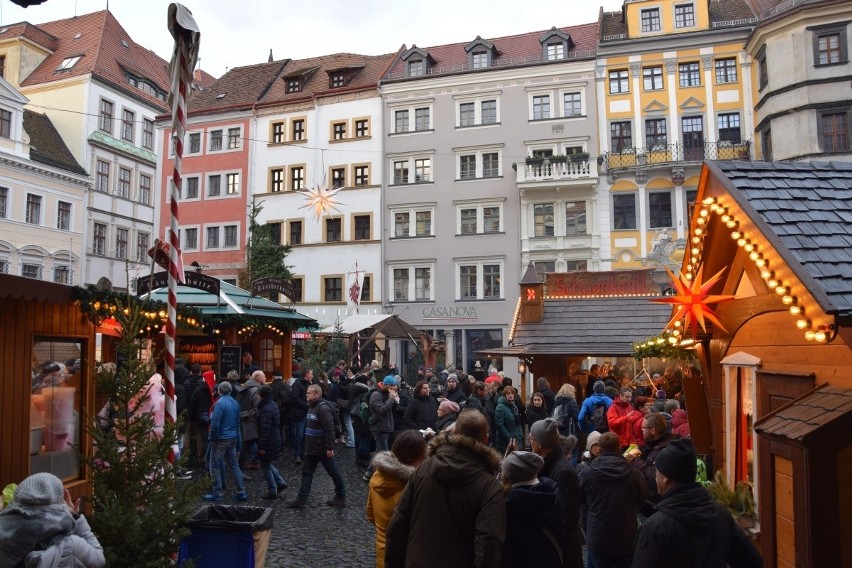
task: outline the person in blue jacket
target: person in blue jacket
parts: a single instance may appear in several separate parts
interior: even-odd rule
[[[606,414],[613,401],[605,393],[605,384],[601,381],[596,381],[593,386],[593,393],[584,400],[578,416],[578,420],[581,428],[587,432],[598,431],[602,433],[609,431],[606,425]],[[598,424],[594,424],[596,407],[603,404],[603,409],[602,417]]]
[[[204,499],[208,501],[224,501],[223,491],[225,472],[225,463],[234,475],[237,491],[233,499],[244,501],[248,499],[245,489],[244,480],[237,459],[242,443],[240,425],[240,410],[239,403],[231,396],[232,388],[230,382],[224,381],[218,385],[219,398],[214,406],[213,412],[210,418],[209,433],[209,439],[212,447],[210,468],[214,483],[213,490],[205,495]]]

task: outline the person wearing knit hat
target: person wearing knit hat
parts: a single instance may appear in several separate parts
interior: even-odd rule
[[[506,484],[513,485],[522,483],[533,484],[538,482],[537,476],[544,464],[544,460],[538,455],[533,452],[525,451],[515,451],[510,453],[504,458],[501,468],[501,478]]]
[[[588,432],[596,430],[602,433],[608,430],[606,419],[607,412],[612,404],[612,399],[605,394],[605,386],[603,381],[598,380],[593,385],[593,393],[583,401],[578,417],[578,421],[580,428]]]
[[[632,567],[647,568],[661,566],[685,566],[707,568],[727,565],[737,567],[759,567],[763,565],[763,560],[751,540],[737,524],[726,509],[714,501],[706,489],[696,482],[696,450],[690,439],[678,439],[670,442],[659,454],[656,461],[655,483],[661,498],[656,507],[657,511],[641,524],[636,541],[635,552]]]
[[[18,486],[11,504],[0,512],[0,566],[60,566],[60,559],[63,563],[72,558],[71,567],[102,568],[105,564],[103,549],[90,528],[86,519],[79,511],[79,499],[75,504],[59,478],[50,473],[42,472],[27,477]]]
[[[601,451],[599,440],[602,435],[600,432],[594,431],[587,436],[585,450],[582,454],[581,459],[577,466],[578,476],[582,475],[583,470],[590,465],[592,461],[600,455]]]
[[[557,448],[560,444],[560,440],[558,428],[558,424],[553,418],[546,418],[546,419],[538,421],[530,428],[530,441],[536,443],[545,448],[550,449]]]

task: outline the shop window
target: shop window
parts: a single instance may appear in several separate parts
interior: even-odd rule
[[[34,363],[31,378],[31,394],[29,434],[30,473],[49,472],[64,480],[72,480],[80,477],[81,467],[79,457],[83,429],[81,401],[83,397],[83,369],[87,368],[84,356],[86,351],[84,340],[37,337],[33,341],[32,355]]]

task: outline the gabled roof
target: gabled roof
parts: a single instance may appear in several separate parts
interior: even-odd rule
[[[86,170],[79,165],[50,120],[46,115],[24,109],[23,118],[23,127],[30,138],[30,158],[34,161],[62,169],[79,175],[88,176]]]
[[[852,413],[852,389],[823,384],[755,422],[754,430],[759,433],[781,437],[806,443],[815,435],[822,435],[825,429],[834,422]],[[838,424],[837,428],[848,428],[849,419],[846,425]]]
[[[56,39],[55,49],[22,83],[23,88],[78,76],[93,75],[119,88],[158,109],[167,110],[166,102],[129,84],[126,72],[129,71],[151,82],[164,92],[169,92],[168,63],[152,51],[135,43],[109,10],[92,13],[37,25],[40,30]],[[81,59],[68,69],[59,70],[64,60],[78,55]]]
[[[777,162],[719,161],[705,163],[712,175],[722,182],[732,197],[755,223],[799,280],[810,289],[823,311],[829,314],[852,315],[852,162]]]
[[[341,321],[339,331],[342,335],[351,335],[366,330],[372,330],[380,333],[389,338],[403,338],[412,339],[419,336],[420,332],[397,315],[393,314],[353,314]],[[318,334],[333,334],[338,331],[335,325],[331,325],[316,332]]]
[[[26,22],[21,22],[12,25],[0,27],[0,41],[18,37],[25,38],[46,49],[52,51],[56,49],[58,44],[58,39],[38,27]]]
[[[492,63],[492,67],[506,67],[548,63],[543,61],[541,38],[552,30],[546,30],[483,40],[491,44],[498,50],[499,54]],[[427,53],[434,61],[433,67],[429,70],[429,75],[468,72],[468,54],[466,49],[472,42],[463,42],[419,49]],[[576,58],[595,58],[599,22],[594,22],[568,27],[556,28],[571,37],[574,47],[571,52]],[[395,58],[393,64],[384,77],[388,80],[406,77],[403,58]]]
[[[208,87],[192,96],[188,102],[188,115],[208,113],[226,109],[249,108],[261,98],[272,83],[281,73],[289,61],[285,60],[266,62],[249,66],[237,67],[230,70]]]

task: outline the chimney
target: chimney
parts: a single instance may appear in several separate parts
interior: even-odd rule
[[[274,61],[272,51],[272,49],[270,49],[268,58],[268,62],[272,62]]]
[[[202,77],[200,69],[195,69],[193,73],[193,78],[195,82],[200,82]]]

